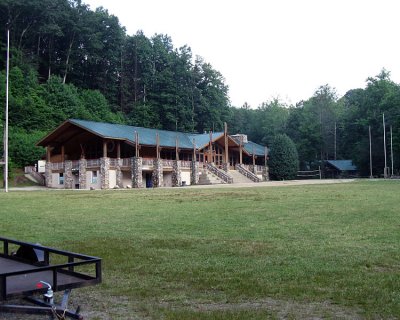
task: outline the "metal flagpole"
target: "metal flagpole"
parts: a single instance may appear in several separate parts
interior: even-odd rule
[[[4,159],[5,163],[4,172],[5,192],[8,192],[8,139],[8,115],[9,93],[9,44],[10,40],[9,29],[7,31],[7,52],[6,73],[6,101],[5,122],[4,143]]]
[[[383,115],[383,122],[384,138],[384,155],[385,163],[384,174],[384,178],[387,178],[387,162],[386,141],[386,136],[385,121],[384,112]]]
[[[372,165],[372,150],[371,133],[371,126],[369,126],[369,146],[370,162],[370,178],[373,178]]]
[[[393,155],[393,141],[392,128],[392,124],[390,127],[391,144],[391,176],[393,176],[394,172],[394,165],[393,160],[394,162]]]

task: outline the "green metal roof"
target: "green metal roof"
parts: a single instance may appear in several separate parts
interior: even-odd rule
[[[69,122],[104,138],[123,140],[126,140],[132,143],[135,143],[135,132],[137,132],[139,137],[139,143],[142,145],[156,145],[156,135],[159,135],[160,146],[165,147],[176,147],[176,139],[178,139],[178,148],[193,149],[193,140],[195,141],[196,149],[201,149],[208,145],[210,138],[210,133],[197,134],[146,128],[126,125],[106,123],[75,119],[70,119]],[[258,156],[264,156],[265,148],[263,146],[250,141],[244,144],[244,149],[250,154],[254,153]],[[225,132],[212,132],[212,139],[215,140],[223,136]]]
[[[250,154],[254,154],[253,153],[258,156],[265,156],[265,151],[266,153],[265,147],[256,143],[249,141],[248,142],[243,144],[243,148]],[[268,151],[267,149],[267,153],[268,155]]]
[[[156,145],[156,135],[159,135],[160,146],[167,147],[176,147],[176,140],[178,137],[178,146],[181,148],[193,148],[193,144],[186,133],[170,131],[123,125],[117,124],[103,123],[83,120],[71,119],[70,122],[105,138],[125,140],[129,140],[130,142],[135,143],[135,132],[138,132],[139,143],[143,145]]]
[[[210,133],[206,133],[202,134],[187,134],[187,135],[190,140],[191,141],[195,140],[196,147],[197,149],[201,149],[208,145],[210,140]],[[212,135],[212,140],[218,139],[219,138],[224,135],[224,132],[213,132]]]
[[[356,171],[357,169],[357,167],[353,164],[352,160],[327,160],[327,164],[328,163],[337,169],[341,171]]]

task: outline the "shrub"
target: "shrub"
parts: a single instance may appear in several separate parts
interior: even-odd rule
[[[287,135],[283,134],[278,134],[272,141],[270,153],[269,168],[271,179],[276,180],[290,180],[296,177],[299,165],[298,154],[296,147],[294,143]]]

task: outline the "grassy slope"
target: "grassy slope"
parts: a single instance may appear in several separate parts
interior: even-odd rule
[[[124,297],[125,307],[153,318],[230,318],[234,319],[249,318],[279,317],[278,307],[262,310],[253,303],[287,301],[295,305],[287,315],[296,318],[304,311],[296,310],[296,303],[303,305],[318,303],[327,304],[343,309],[350,308],[365,317],[398,317],[400,313],[400,231],[398,199],[400,188],[399,181],[365,181],[348,184],[266,188],[224,189],[194,189],[188,188],[148,190],[16,192],[0,195],[1,218],[0,235],[99,256],[104,259],[104,282],[101,287],[86,289],[89,296],[93,293],[93,309],[106,313],[115,320],[119,315],[106,301],[111,296]],[[330,311],[326,316],[337,317],[337,311]],[[317,313],[324,317],[324,306]]]

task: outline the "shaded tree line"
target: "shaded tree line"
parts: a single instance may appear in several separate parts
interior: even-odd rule
[[[251,140],[273,147],[272,141],[276,135],[286,134],[295,144],[298,152],[300,169],[305,170],[312,170],[323,164],[323,160],[346,159],[354,160],[362,176],[370,176],[370,140],[372,147],[372,169],[374,177],[382,175],[385,167],[383,114],[385,114],[386,144],[387,165],[390,169],[393,149],[393,167],[395,176],[400,174],[400,85],[390,80],[390,72],[383,69],[378,75],[367,79],[365,88],[349,90],[344,96],[339,98],[334,89],[327,84],[317,89],[312,97],[305,101],[301,101],[294,105],[288,105],[277,99],[264,103],[256,109],[252,109],[246,104],[240,108],[231,108],[232,114],[230,126],[234,131],[247,132]],[[371,128],[371,139],[369,139],[369,128]]]

